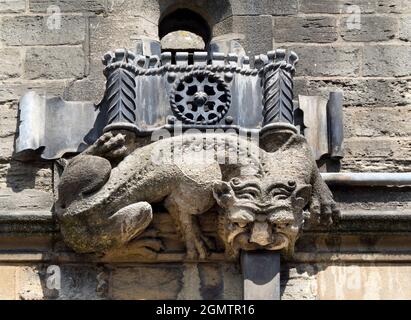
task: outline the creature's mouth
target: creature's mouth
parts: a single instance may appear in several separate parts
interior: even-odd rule
[[[276,232],[272,234],[269,244],[263,245],[250,241],[250,236],[245,229],[243,232],[236,234],[232,241],[233,247],[237,249],[241,249],[246,251],[259,250],[268,250],[272,251],[281,250],[288,247],[289,243],[288,237],[284,234],[280,232]]]

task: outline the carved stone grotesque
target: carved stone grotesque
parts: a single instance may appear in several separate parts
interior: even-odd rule
[[[295,243],[303,225],[308,220],[328,224],[332,222],[332,216],[338,212],[330,190],[323,181],[319,173],[310,149],[303,137],[295,133],[290,135],[283,145],[273,152],[260,151],[261,157],[261,173],[255,176],[237,177],[232,178],[228,181],[222,181],[216,184],[214,190],[214,196],[221,209],[219,228],[219,234],[226,244],[226,254],[230,256],[237,256],[240,250],[281,250],[290,256],[293,252]]]
[[[206,212],[216,204],[220,207],[219,233],[226,246],[227,255],[236,256],[240,249],[247,250],[266,249],[291,251],[305,219],[304,209],[317,216],[329,219],[335,207],[330,191],[321,179],[311,152],[303,137],[290,131],[284,143],[275,150],[268,152],[257,146],[254,142],[235,134],[211,133],[185,134],[160,140],[136,149],[130,144],[122,133],[105,133],[91,147],[72,159],[64,169],[59,187],[59,197],[56,208],[65,242],[77,252],[101,252],[121,246],[142,234],[153,218],[151,204],[163,201],[166,208],[174,219],[186,245],[188,259],[206,258],[208,253],[207,242],[200,229],[196,216]]]
[[[154,228],[150,227],[155,215],[153,204],[164,207],[173,219],[185,245],[188,259],[206,259],[210,250],[221,250],[220,241],[214,249],[200,226],[198,216],[208,212],[219,212],[214,227],[223,243],[227,257],[237,257],[241,250],[281,250],[290,255],[303,225],[308,219],[329,222],[336,209],[331,192],[320,177],[314,157],[305,139],[298,132],[293,103],[293,76],[298,58],[295,53],[279,49],[256,57],[252,66],[249,57],[218,52],[166,53],[148,56],[141,52],[122,50],[107,53],[103,58],[104,74],[107,78],[104,98],[95,109],[91,103],[71,103],[58,99],[46,99],[33,92],[26,94],[20,106],[22,116],[18,152],[45,146],[43,157],[50,159],[61,158],[66,151],[78,153],[73,159],[57,161],[64,166],[58,186],[58,199],[54,206],[64,241],[78,253],[108,253],[133,241],[133,245],[158,251],[164,250]],[[61,131],[47,129],[44,115],[46,111],[56,119],[64,119],[68,129]],[[50,130],[55,137],[44,139]]]

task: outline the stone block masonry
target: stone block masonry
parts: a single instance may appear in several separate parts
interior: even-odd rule
[[[385,114],[388,122],[395,128],[395,121],[389,120],[391,110],[395,110],[394,118],[398,119],[398,112],[406,123],[410,123],[411,87],[411,36],[411,1],[401,0],[356,0],[351,2],[318,0],[268,1],[254,1],[232,0],[229,5],[223,5],[217,1],[211,1],[209,5],[220,10],[205,9],[211,21],[213,35],[238,34],[241,42],[250,56],[275,48],[282,47],[295,50],[300,57],[296,75],[295,94],[322,95],[327,96],[330,90],[344,90],[346,118],[358,124],[357,117],[361,116],[361,129],[355,130],[348,129],[346,146],[353,156],[344,158],[343,168],[358,168],[358,142],[350,139],[362,138],[361,145],[368,145],[370,149],[378,150],[373,135],[389,139],[392,130],[377,130],[375,126],[375,115]],[[17,173],[18,166],[10,164],[17,125],[17,117],[10,117],[10,110],[16,112],[19,97],[28,89],[60,95],[73,100],[100,100],[105,81],[101,72],[100,57],[105,51],[119,47],[133,48],[135,39],[142,36],[155,38],[161,10],[156,0],[135,0],[127,2],[126,9],[112,1],[92,0],[82,1],[14,0],[0,2],[0,57],[3,63],[0,73],[0,117],[2,124],[0,142],[0,161],[3,166],[2,172],[7,176],[7,170],[13,170],[4,186],[8,189]],[[379,157],[381,164],[374,167],[375,155],[366,152],[361,155],[361,164],[378,171],[389,170],[407,171],[411,162],[406,147],[411,136],[407,129],[401,133],[401,144],[388,144],[397,151],[389,153],[386,167],[383,156]],[[59,28],[50,27],[53,11],[57,5],[60,12]],[[360,112],[353,112],[359,107],[365,108]],[[203,1],[195,1],[201,7]],[[165,1],[166,6],[173,1]]]
[[[342,161],[342,170],[349,172],[411,172],[411,0],[188,0],[0,0],[0,146],[0,214],[30,213],[30,217],[50,212],[53,205],[54,183],[57,175],[54,163],[37,160],[25,163],[12,158],[18,125],[18,100],[26,91],[33,90],[49,95],[59,95],[70,100],[91,100],[99,103],[104,91],[105,79],[102,73],[101,54],[117,48],[133,49],[138,37],[158,38],[158,20],[172,6],[183,4],[201,14],[211,23],[212,35],[238,39],[250,56],[281,47],[297,51],[300,57],[295,78],[295,94],[328,96],[329,91],[342,90],[344,94],[345,157]],[[118,299],[165,298],[242,299],[242,280],[238,266],[216,263],[212,264],[108,265],[104,272],[91,263],[62,265],[62,288],[58,299]],[[329,266],[316,263],[288,265],[282,273],[282,299],[409,298],[410,282],[404,281],[411,272],[410,262],[398,265],[386,263],[373,265],[337,264]],[[47,262],[29,261],[29,257],[18,252],[18,262],[11,263],[6,256],[0,259],[0,279],[0,299],[38,299],[53,298],[45,288]],[[397,211],[410,207],[407,191],[390,191],[389,196],[400,192],[402,201],[385,203],[386,190],[370,189],[362,202],[358,198],[357,190],[344,191],[344,196],[351,199],[344,206],[352,209],[390,206]],[[1,243],[2,248],[23,246],[24,241],[32,241],[31,248],[46,241],[12,238]],[[347,240],[351,249],[354,243],[368,240],[364,237]],[[96,289],[104,282],[107,273],[106,293]],[[359,283],[358,287],[346,289],[346,282]],[[333,242],[326,239],[327,248]],[[62,245],[56,241],[54,249]]]
[[[410,107],[411,103],[411,41],[410,36],[411,2],[399,0],[344,1],[300,0],[297,14],[282,16],[273,16],[273,27],[274,47],[282,47],[296,51],[300,57],[295,80],[296,94],[314,95],[319,94],[326,97],[331,89],[344,91],[344,115],[346,119],[346,156],[342,161],[342,171],[410,171],[411,159],[410,152],[410,130],[404,130],[399,133],[391,128],[404,128],[403,123],[409,123],[411,119]],[[385,121],[380,120],[379,114],[385,114]],[[377,121],[382,126],[380,131],[376,127]],[[375,140],[373,136],[379,136],[381,140]],[[366,109],[356,111],[359,106]],[[392,138],[400,135],[400,139]]]

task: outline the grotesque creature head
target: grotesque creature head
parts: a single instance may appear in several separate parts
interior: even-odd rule
[[[281,181],[277,179],[265,177],[242,180],[238,178],[231,179],[228,183],[223,181],[216,182],[214,186],[214,196],[218,204],[223,210],[221,217],[219,232],[226,245],[226,251],[228,255],[237,256],[240,250],[283,250],[287,252],[292,250],[300,229],[304,222],[303,209],[309,201],[311,194],[311,185],[297,185],[295,181]]]

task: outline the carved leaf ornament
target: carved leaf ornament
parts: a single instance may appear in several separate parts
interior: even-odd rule
[[[135,112],[136,107],[135,102],[136,95],[135,90],[135,84],[134,74],[127,70],[122,68],[118,68],[109,75],[107,79],[107,85],[108,117],[108,124],[116,122],[121,122],[134,123],[136,119]]]
[[[264,108],[263,112],[264,120],[264,124],[276,122],[282,122],[293,123],[293,83],[291,73],[286,67],[286,62],[278,64],[271,64],[266,67],[264,71],[265,72],[264,93]]]

